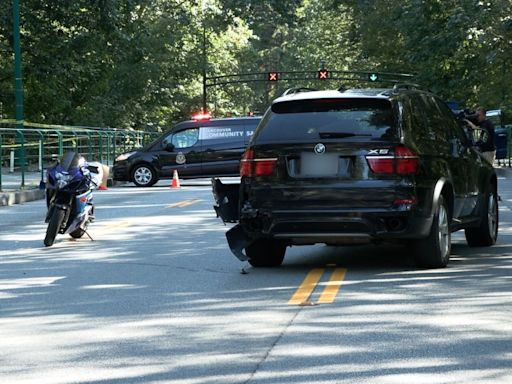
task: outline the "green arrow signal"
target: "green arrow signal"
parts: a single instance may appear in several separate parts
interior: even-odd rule
[[[369,74],[369,77],[368,77],[370,81],[374,82],[378,80],[378,78],[379,78],[377,74],[373,73]]]

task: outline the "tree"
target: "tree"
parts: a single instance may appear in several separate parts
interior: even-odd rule
[[[202,75],[205,68],[203,53],[206,47],[207,76],[274,71],[316,71],[323,62],[328,70],[370,70],[415,73],[417,82],[448,100],[457,100],[468,106],[481,104],[490,108],[511,106],[511,79],[512,6],[509,0],[478,2],[471,0],[378,0],[155,0],[150,2],[142,0],[23,0],[22,5],[22,51],[25,94],[25,114],[27,120],[59,124],[131,127],[160,130],[168,128],[174,121],[185,119],[202,107]],[[236,84],[208,89],[208,107],[218,115],[226,113],[241,114],[256,110],[264,111],[272,100],[288,87],[300,86],[337,88],[340,84],[306,79],[294,82]],[[12,65],[12,9],[9,1],[0,2],[0,106],[2,117],[14,117],[14,77]],[[208,44],[202,46],[204,33]]]

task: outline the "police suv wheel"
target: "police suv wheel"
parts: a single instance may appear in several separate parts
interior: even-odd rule
[[[157,181],[156,174],[153,168],[148,165],[143,164],[135,166],[132,172],[132,179],[135,184],[139,187],[148,187],[154,185]]]

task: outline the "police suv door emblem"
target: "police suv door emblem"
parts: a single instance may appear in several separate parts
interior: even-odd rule
[[[180,164],[184,164],[186,162],[186,158],[184,154],[181,152],[179,152],[176,157],[176,163],[182,165]]]
[[[320,143],[317,143],[314,148],[314,152],[317,154],[324,154],[326,149],[324,144]]]

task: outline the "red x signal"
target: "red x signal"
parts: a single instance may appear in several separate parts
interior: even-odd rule
[[[329,71],[323,69],[318,71],[318,79],[323,80],[324,80],[328,79],[329,75]]]
[[[277,72],[268,72],[267,77],[268,81],[278,81],[279,75],[279,73]]]

